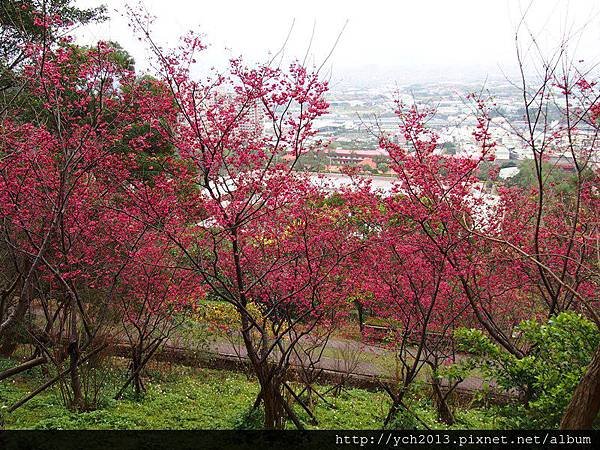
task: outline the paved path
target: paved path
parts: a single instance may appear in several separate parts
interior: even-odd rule
[[[394,353],[390,350],[381,346],[366,344],[359,341],[339,338],[329,338],[324,354],[315,364],[316,368],[322,369],[343,374],[351,374],[358,378],[384,379],[393,377],[393,367],[389,367],[390,361],[394,361]],[[235,344],[222,338],[210,343],[209,352],[228,358],[239,358],[247,361],[247,354],[243,343]],[[484,384],[488,384],[492,389],[496,387],[495,383],[486,381],[477,377],[469,377],[458,384],[458,389],[465,391],[477,391],[482,389]],[[191,347],[182,347],[177,343],[178,338],[167,340],[164,350],[193,351]],[[122,335],[122,345],[127,346],[127,338]],[[291,359],[291,364],[299,366],[300,361]],[[458,359],[468,357],[466,354],[458,354]],[[389,366],[384,365],[387,359]]]
[[[394,367],[386,367],[386,362],[393,361],[394,353],[389,349],[379,346],[366,344],[356,341],[339,339],[335,338],[328,341],[324,355],[316,362],[315,367],[342,373],[351,373],[359,377],[380,378],[391,378]],[[229,357],[237,357],[243,360],[247,359],[247,353],[243,343],[235,344],[226,340],[218,340],[210,344],[209,351],[216,354]],[[462,390],[469,391],[481,390],[486,383],[483,379],[476,377],[469,377],[461,382],[457,387]],[[291,359],[291,365],[299,365],[298,357]],[[308,363],[308,357],[303,359]],[[494,383],[487,383],[494,387]],[[458,357],[467,357],[465,354]]]

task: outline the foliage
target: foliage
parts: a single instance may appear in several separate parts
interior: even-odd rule
[[[559,165],[548,162],[543,162],[542,167],[543,181],[547,186],[553,190],[557,190],[560,192],[572,192],[575,188],[576,175],[564,169]],[[518,186],[524,189],[530,189],[536,186],[537,182],[534,160],[523,160],[518,165],[519,171],[516,175],[506,180],[506,184],[512,186]]]
[[[342,169],[352,182],[331,195],[298,169],[320,170],[325,162],[315,123],[328,112],[327,85],[318,68],[295,61],[288,66],[248,65],[240,58],[230,60],[227,69],[198,77],[197,63],[206,45],[202,36],[189,32],[175,49],[164,49],[153,40],[150,16],[130,10],[132,30],[152,49],[152,74],[136,74],[133,58],[116,42],[102,42],[90,47],[77,46],[68,31],[72,25],[101,19],[103,9],[80,10],[69,0],[26,0],[1,3],[0,89],[4,95],[0,115],[0,210],[1,252],[0,353],[10,356],[19,345],[18,337],[28,337],[33,361],[45,360],[44,378],[66,370],[58,385],[66,406],[103,425],[106,411],[87,412],[100,403],[100,388],[111,380],[111,368],[102,364],[109,346],[126,341],[131,362],[116,398],[129,395],[129,384],[140,398],[153,354],[183,326],[179,338],[204,342],[206,330],[215,328],[240,338],[257,384],[250,389],[261,412],[238,409],[235,426],[285,427],[287,416],[300,428],[305,413],[288,408],[294,401],[285,388],[292,354],[321,331],[328,337],[355,309],[386,325],[386,342],[395,349],[398,363],[384,387],[392,402],[384,426],[416,427],[430,422],[433,408],[448,426],[455,420],[439,386],[434,383],[434,402],[420,397],[407,409],[422,373],[435,374],[456,355],[449,341],[456,326],[469,328],[456,332],[462,348],[476,355],[446,370],[447,377],[457,382],[465,371],[479,370],[505,390],[518,390],[523,405],[514,405],[518,426],[555,426],[599,339],[598,217],[600,213],[597,168],[593,166],[600,121],[598,85],[574,65],[543,62],[546,77],[533,90],[522,80],[526,122],[508,126],[531,152],[532,161],[521,163],[520,174],[505,183],[491,183],[498,173],[489,100],[470,94],[476,110],[474,137],[477,151],[470,156],[448,144],[442,152],[440,135],[426,126],[434,110],[395,103],[398,133],[380,132],[379,145],[390,157],[376,160],[378,169],[396,173],[391,194],[380,191],[353,166]],[[166,411],[196,389],[164,392],[154,383],[144,401]],[[70,416],[42,426],[84,426],[84,416]],[[569,158],[568,174],[550,161]],[[595,325],[575,313],[585,312]]]
[[[564,312],[543,323],[533,320],[524,321],[515,328],[515,332],[532,350],[520,359],[502,349],[480,330],[472,329],[458,329],[455,335],[458,348],[473,355],[446,369],[446,375],[456,377],[460,375],[464,376],[474,370],[479,370],[487,379],[494,380],[502,390],[520,393],[524,405],[515,407],[518,413],[513,419],[513,427],[552,428],[557,427],[562,414],[600,341],[600,334],[594,324],[581,315],[573,312]]]
[[[212,330],[220,330],[224,332],[230,332],[239,328],[240,318],[239,313],[232,304],[220,301],[212,301],[199,304],[194,311],[197,322],[207,324]],[[249,303],[247,307],[250,313],[256,317],[260,317],[260,309],[253,303]]]
[[[74,24],[83,24],[104,19],[105,7],[101,6],[88,9],[81,9],[73,5],[74,0],[8,0],[0,2],[0,92],[13,88],[18,77],[18,69],[28,57],[24,49],[26,45],[34,43],[49,43],[56,39],[61,32]]]
[[[256,382],[239,373],[202,369],[192,369],[176,366],[173,371],[153,370],[153,381],[148,383],[148,390],[145,396],[138,400],[127,397],[119,401],[109,400],[97,411],[75,413],[65,408],[55,390],[37,397],[21,409],[4,417],[6,429],[49,429],[205,429],[260,428],[263,424],[260,410],[249,418],[248,413],[258,389]],[[335,398],[329,395],[325,397],[330,405],[319,403],[315,413],[320,419],[318,428],[326,429],[376,428],[386,410],[382,405],[385,400],[384,394],[352,389]],[[29,386],[36,386],[33,379],[21,379],[16,382],[2,384],[0,388],[0,409],[26,394]],[[309,418],[298,411],[309,427]],[[113,379],[113,389],[118,387],[117,381]]]

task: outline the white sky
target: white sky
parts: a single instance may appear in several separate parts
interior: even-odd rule
[[[242,55],[248,61],[266,61],[269,51],[276,52],[284,42],[293,20],[294,25],[285,55],[302,59],[306,52],[314,24],[315,30],[309,61],[319,65],[330,51],[346,20],[347,25],[328,65],[337,77],[359,66],[376,65],[378,70],[388,67],[399,67],[427,72],[427,68],[472,69],[481,72],[497,72],[499,66],[508,72],[515,61],[514,32],[522,13],[531,3],[525,0],[304,0],[297,1],[282,0],[143,0],[146,9],[158,18],[154,28],[157,39],[166,45],[174,45],[179,35],[190,29],[200,30],[211,47],[205,56],[204,64],[220,66],[227,57]],[[579,57],[600,63],[600,0],[535,0],[529,10],[527,22],[545,50],[553,49],[566,31],[573,34]],[[105,23],[78,31],[79,38],[86,43],[102,39],[117,41],[133,55],[139,68],[144,68],[145,53],[127,26],[127,19],[123,17],[125,0],[76,0],[79,6],[107,5],[111,19]]]

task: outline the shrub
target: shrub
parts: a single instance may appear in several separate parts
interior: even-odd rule
[[[593,323],[581,315],[573,312],[564,312],[543,323],[532,320],[523,321],[514,330],[529,349],[525,357],[519,358],[503,350],[481,331],[474,329],[458,329],[455,334],[458,349],[473,355],[448,368],[446,375],[455,377],[466,375],[474,370],[495,381],[503,390],[517,392],[522,402],[510,404],[511,412],[509,419],[514,427],[537,428],[553,428],[558,426],[560,419],[600,340],[600,333]]]

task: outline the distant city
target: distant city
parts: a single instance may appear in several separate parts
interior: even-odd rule
[[[422,82],[396,83],[389,80],[375,79],[370,82],[351,80],[333,83],[327,99],[330,103],[329,113],[315,122],[320,138],[328,140],[329,144],[323,151],[306,155],[300,160],[299,169],[315,172],[339,172],[342,165],[358,165],[365,173],[375,175],[393,175],[387,153],[378,147],[378,136],[380,132],[397,135],[399,122],[394,113],[395,105],[394,100],[399,99],[407,105],[416,104],[421,107],[435,109],[435,114],[426,124],[437,133],[440,153],[462,157],[478,157],[479,151],[473,135],[476,128],[476,113],[474,104],[466,98],[469,93],[482,93],[493,105],[491,113],[493,118],[490,131],[496,142],[494,163],[500,167],[500,178],[510,178],[519,172],[519,162],[531,158],[531,150],[519,135],[519,130],[524,130],[525,125],[522,92],[506,78],[498,77],[485,81],[483,88],[481,78],[471,81],[455,82],[429,79]],[[569,171],[573,169],[572,157],[567,153],[556,153],[548,160],[562,169]],[[558,126],[559,109],[549,112],[549,131]],[[575,138],[583,145],[598,145],[589,140],[583,128]],[[590,161],[591,164],[597,165],[599,161]]]

